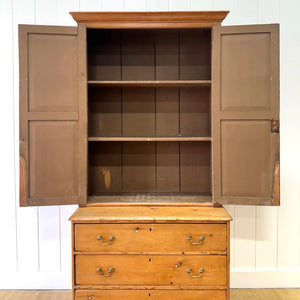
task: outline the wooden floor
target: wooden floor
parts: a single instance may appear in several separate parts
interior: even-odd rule
[[[300,300],[300,289],[231,289],[231,300],[252,300],[250,299],[257,300]],[[71,300],[71,291],[0,291],[0,299],[3,300]]]

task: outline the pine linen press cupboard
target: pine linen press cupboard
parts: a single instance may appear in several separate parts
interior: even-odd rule
[[[71,14],[78,23],[78,27],[19,25],[20,66],[20,206],[76,204],[80,206],[72,216],[73,286],[73,299],[202,299],[229,299],[229,223],[231,218],[221,204],[279,205],[279,25],[220,26],[228,11],[207,11],[203,12],[75,12]]]

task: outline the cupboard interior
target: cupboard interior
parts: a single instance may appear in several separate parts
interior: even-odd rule
[[[162,29],[154,30],[111,30],[87,29],[88,63],[88,80],[108,81],[113,80],[120,81],[139,80],[210,80],[211,76],[211,29],[198,29],[166,30]]]
[[[100,201],[106,196],[141,195],[162,195],[171,196],[176,195],[205,196],[211,196],[211,96],[211,29],[157,30],[119,30],[87,29],[88,91],[88,201]],[[188,81],[199,81],[199,85],[189,85]],[[161,80],[162,86],[154,85]],[[182,85],[176,83],[183,81],[188,82]],[[104,82],[117,83],[112,86]],[[201,84],[201,81],[208,81],[208,84]],[[172,84],[164,85],[164,80]],[[182,140],[190,136],[191,140]],[[144,139],[155,137],[149,141]],[[128,82],[134,82],[129,87]],[[175,139],[169,141],[170,136]],[[142,84],[147,80],[147,85]],[[119,138],[113,141],[113,137]]]
[[[153,193],[157,192],[166,193],[194,193],[204,195],[211,195],[211,157],[210,142],[89,142],[89,183],[88,190],[90,196],[94,196],[112,193]]]
[[[210,87],[189,87],[185,88],[167,87],[159,87],[155,88],[147,87],[90,87],[88,91],[88,96],[89,100],[88,107],[89,114],[88,119],[88,133],[89,137],[161,137],[211,137],[210,98]]]

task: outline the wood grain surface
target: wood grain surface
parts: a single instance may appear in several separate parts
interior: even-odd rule
[[[164,224],[75,224],[75,251],[95,251],[103,253],[110,253],[119,252],[123,253],[134,252],[170,252],[175,251],[178,253],[185,252],[198,253],[202,251],[226,251],[226,224],[195,224],[191,225],[187,224],[172,225]],[[108,245],[102,244],[109,242],[109,236],[114,236],[114,240]],[[200,235],[205,239],[198,245],[192,245],[192,243],[199,243]],[[100,235],[104,239],[100,242],[96,237]],[[192,241],[187,240],[187,236],[192,236]]]
[[[230,292],[231,296],[231,300],[299,300],[300,298],[300,289],[231,289]],[[16,291],[10,290],[11,291],[3,290],[0,293],[0,300],[41,300],[39,299],[47,300],[54,300],[58,299],[63,300],[71,300],[71,291],[28,291],[20,290]],[[77,292],[79,297],[86,297],[84,298],[77,298],[75,299],[86,300],[87,292],[91,295],[97,296],[98,292],[102,295],[103,291],[100,292],[83,290]],[[165,296],[163,291],[150,291],[152,295],[158,295],[161,297]],[[129,291],[118,291],[121,293],[126,294],[132,296]],[[181,291],[175,290],[177,291],[172,292],[180,295]],[[217,291],[213,291],[215,297],[217,297],[218,293]],[[149,299],[149,291],[147,291],[146,290],[147,299]],[[140,297],[144,294],[135,293]],[[171,299],[176,299],[174,294]],[[168,297],[166,298],[156,298],[159,299],[169,299]],[[119,299],[119,293],[115,299]],[[136,298],[136,300],[142,299],[144,298]],[[201,293],[202,296],[204,292],[200,291]],[[98,300],[97,298],[91,299],[94,300]],[[106,293],[110,293],[110,291],[106,291]],[[206,291],[207,293],[211,293],[210,291]],[[214,298],[215,300],[219,300],[218,298]]]
[[[162,12],[71,12],[72,17],[79,23],[85,23],[88,28],[121,28],[119,27],[128,28],[189,28],[210,27],[221,24],[221,23],[228,13],[228,11],[198,11],[182,12],[178,11],[174,12],[168,11]]]
[[[227,282],[226,265],[226,255],[183,255],[89,255],[82,255],[75,255],[75,279],[77,285],[87,284],[92,285],[121,285],[170,286],[194,286],[192,285],[207,286],[226,286]],[[110,276],[105,277],[101,275],[108,275],[109,267],[114,269]],[[99,274],[97,271],[97,268],[101,268],[103,273]],[[199,275],[199,268],[203,268],[204,272]],[[187,273],[188,268],[192,269],[191,275]],[[192,276],[198,276],[202,275],[198,278]]]
[[[132,223],[171,223],[190,222],[194,223],[207,222],[228,222],[232,219],[223,207],[203,206],[204,207],[174,206],[133,206],[119,206],[111,207],[107,206],[99,207],[79,207],[69,219],[75,222],[98,222],[100,221],[106,223],[125,223],[123,222]]]

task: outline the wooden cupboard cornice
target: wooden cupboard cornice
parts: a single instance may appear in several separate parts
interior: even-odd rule
[[[188,12],[170,11],[165,12],[70,12],[71,15],[78,24],[85,24],[87,28],[202,28],[208,28],[216,25],[220,25],[221,23],[229,12],[230,11],[192,11]]]

